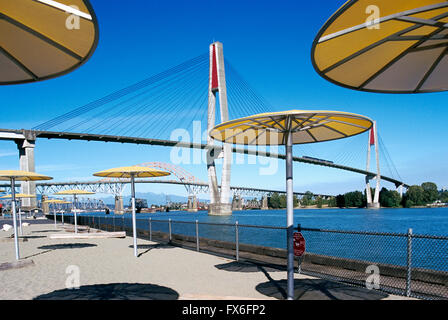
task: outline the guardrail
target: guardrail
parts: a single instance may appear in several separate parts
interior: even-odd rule
[[[406,233],[395,233],[331,230],[311,228],[304,228],[299,225],[296,229],[305,236],[307,249],[304,256],[296,259],[296,265],[302,273],[323,278],[365,287],[367,283],[378,286],[374,289],[405,296],[428,299],[448,299],[448,236],[423,235],[413,234],[411,229]],[[246,260],[255,260],[286,267],[286,227],[253,225],[234,223],[220,223],[155,219],[146,219],[137,219],[137,231],[138,237],[150,240],[160,240],[199,251],[208,251],[233,256],[238,261],[242,258]],[[132,235],[132,219],[122,216],[86,216],[80,215],[77,224],[108,231],[126,231],[128,235]],[[262,242],[272,237],[284,238],[277,247]],[[66,216],[66,221],[74,223],[73,216]],[[47,217],[53,219],[52,214]]]

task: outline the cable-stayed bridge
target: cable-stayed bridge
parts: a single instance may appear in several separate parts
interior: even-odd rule
[[[0,139],[13,140],[18,144],[20,155],[20,169],[34,171],[34,148],[36,139],[53,139],[97,141],[198,149],[207,152],[208,183],[211,202],[225,205],[225,199],[230,197],[230,165],[227,160],[231,152],[235,153],[285,159],[285,155],[280,153],[276,148],[268,147],[264,150],[224,145],[215,145],[208,139],[207,130],[215,125],[215,118],[224,121],[259,113],[269,112],[276,109],[251,87],[223,55],[222,43],[215,43],[210,46],[210,53],[203,54],[162,72],[42,123],[29,130],[0,129]],[[333,168],[360,174],[366,178],[366,190],[370,191],[369,181],[375,177],[377,185],[375,197],[369,201],[377,204],[380,180],[390,182],[397,187],[408,187],[399,174],[375,126],[376,131],[346,139],[342,142],[325,143],[325,147],[321,148],[317,145],[300,145],[294,147],[295,153],[302,155],[294,157],[293,161]],[[213,161],[219,157],[223,158],[221,186],[217,184],[216,168]],[[376,170],[370,170],[370,146],[375,146]],[[31,193],[35,190],[35,184],[26,182],[22,184],[22,192]],[[218,206],[216,210],[228,210]],[[367,162],[365,154],[368,145]]]

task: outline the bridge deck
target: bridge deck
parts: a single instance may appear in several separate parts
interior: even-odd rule
[[[206,144],[182,142],[176,141],[156,139],[147,138],[92,134],[63,132],[43,131],[32,130],[32,134],[37,138],[56,139],[72,140],[93,141],[137,144],[177,147],[199,149],[215,149],[215,154],[219,154],[222,148],[218,146],[210,146]],[[338,169],[353,172],[372,177],[376,176],[376,173],[360,169],[323,161],[300,157],[293,157],[293,161],[315,165],[324,166]],[[233,147],[232,151],[236,153],[276,158],[285,160],[287,155],[266,152],[255,150],[249,150],[245,148]],[[14,140],[18,138],[12,138],[6,134],[14,133],[18,135],[26,136],[25,132],[31,132],[27,130],[0,129],[0,140]],[[381,179],[393,183],[397,187],[402,185],[407,188],[410,186],[403,182],[386,176],[381,176]]]

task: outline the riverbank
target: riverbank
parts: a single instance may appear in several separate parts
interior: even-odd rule
[[[283,299],[282,288],[286,275],[284,271],[269,266],[244,262],[236,262],[232,259],[139,239],[139,258],[135,258],[132,253],[132,238],[128,237],[121,239],[102,239],[52,240],[48,238],[49,234],[66,232],[55,228],[50,220],[47,224],[32,224],[24,229],[24,242],[20,242],[21,255],[25,261],[33,261],[22,268],[4,269],[0,271],[0,299],[167,299]],[[399,297],[297,274],[296,275],[296,295],[302,299],[404,299]],[[0,241],[0,264],[14,261],[14,244],[11,240]],[[65,286],[76,283],[76,275],[79,275],[80,290],[69,290]],[[7,239],[12,232],[1,232],[2,239]]]

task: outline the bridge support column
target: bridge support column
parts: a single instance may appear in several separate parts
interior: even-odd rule
[[[197,212],[198,210],[198,201],[196,195],[190,195],[188,198],[188,204],[187,211],[190,212]]]
[[[239,195],[234,195],[232,202],[232,210],[237,211],[241,211],[243,209],[242,206],[242,197]]]
[[[48,196],[44,195],[42,195],[41,198],[41,208],[44,215],[46,215],[50,213],[49,204],[44,201],[48,200]]]
[[[24,130],[25,140],[15,140],[19,151],[19,164],[20,170],[32,172],[35,172],[35,160],[34,156],[35,142],[36,138],[34,134],[30,131]],[[29,194],[33,195],[36,194],[36,187],[35,182],[31,181],[21,181],[21,193]],[[37,207],[37,198],[22,198],[22,210],[29,210],[33,209]]]
[[[121,195],[116,195],[115,198],[115,203],[114,214],[122,214],[124,213],[123,198]]]
[[[208,92],[208,133],[215,126],[216,110],[216,102],[219,100],[220,117],[221,123],[229,120],[228,113],[227,97],[224,62],[223,47],[221,42],[216,42],[210,45],[209,91]],[[232,153],[230,144],[224,143],[222,155],[223,161],[221,177],[221,187],[219,191],[216,174],[215,159],[219,156],[214,154],[208,154],[207,161],[208,177],[210,194],[209,215],[232,215],[232,205],[230,202],[230,181]],[[212,147],[214,145],[214,141],[209,135],[207,139],[207,144]]]
[[[377,133],[377,128],[376,121],[374,121],[372,129],[370,130],[369,137],[367,153],[367,162],[366,171],[369,171],[371,154],[371,147],[374,146],[375,148],[375,154],[377,170],[377,173],[375,177],[376,181],[376,185],[374,195],[372,200],[372,197],[370,185],[370,180],[372,177],[366,175],[366,188],[367,204],[367,208],[372,209],[379,209],[380,207],[379,199],[380,185],[381,176],[380,174],[379,155]]]
[[[262,201],[261,206],[261,210],[267,210],[269,209],[268,204],[268,199],[267,195],[264,195],[262,198],[261,203]]]
[[[402,199],[403,197],[403,191],[404,187],[402,184],[400,187],[400,192],[399,190],[400,196]]]

